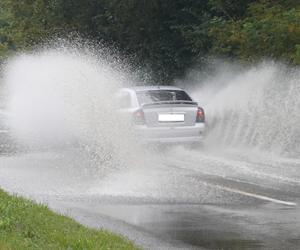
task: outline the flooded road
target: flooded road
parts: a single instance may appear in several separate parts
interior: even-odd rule
[[[300,195],[300,161],[272,157],[263,159],[258,155],[252,158],[232,152],[220,154],[199,150],[194,150],[178,147],[145,159],[144,165],[119,169],[107,168],[96,168],[86,155],[76,149],[54,152],[34,152],[0,156],[0,185],[7,190],[47,204],[53,209],[74,218],[84,224],[98,228],[105,228],[125,235],[147,249],[170,249],[174,248],[185,249],[194,248],[223,249],[297,249],[300,241],[300,213],[299,209]]]

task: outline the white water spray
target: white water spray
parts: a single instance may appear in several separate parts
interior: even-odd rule
[[[128,125],[125,121],[120,120],[116,112],[116,103],[113,96],[121,86],[128,84],[128,78],[125,73],[112,67],[108,63],[87,52],[83,52],[78,49],[67,50],[51,49],[29,54],[19,55],[9,61],[5,69],[4,80],[8,89],[8,99],[7,108],[11,116],[10,125],[13,136],[17,142],[29,147],[40,148],[67,146],[75,143],[82,145],[85,150],[94,152],[104,161],[115,164],[130,158],[132,152],[136,151],[136,147]]]
[[[112,97],[118,88],[128,84],[130,77],[123,72],[108,65],[106,60],[102,60],[90,53],[74,50],[45,50],[40,52],[18,56],[11,60],[8,64],[5,71],[5,82],[8,87],[9,96],[8,109],[12,115],[11,124],[12,130],[18,141],[31,146],[47,147],[51,145],[67,145],[78,141],[87,149],[99,152],[103,159],[117,159],[124,162],[131,155],[137,155],[139,150],[135,144],[129,128],[126,123],[117,116],[115,103]],[[285,66],[272,63],[264,63],[251,68],[245,68],[224,64],[218,67],[214,74],[204,78],[194,74],[193,85],[197,87],[192,90],[193,96],[206,110],[209,132],[207,137],[206,144],[209,148],[241,149],[245,152],[254,151],[265,152],[281,156],[294,157],[298,158],[300,154],[300,118],[298,110],[300,106],[300,74],[299,69],[289,69]],[[133,156],[132,162],[136,162],[137,158]],[[190,80],[185,83],[191,84]]]
[[[299,111],[300,105],[300,72],[298,68],[290,69],[285,66],[272,63],[263,63],[251,68],[245,69],[224,64],[220,66],[213,76],[208,77],[200,83],[198,82],[202,87],[193,92],[196,99],[203,103],[206,110],[209,129],[210,130],[207,139],[207,145],[216,148],[222,148],[226,149],[231,148],[244,151],[249,153],[250,151],[263,152],[286,157],[300,157],[300,115]]]

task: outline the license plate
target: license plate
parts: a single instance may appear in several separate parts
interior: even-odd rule
[[[159,122],[184,122],[184,114],[159,114],[158,119]]]

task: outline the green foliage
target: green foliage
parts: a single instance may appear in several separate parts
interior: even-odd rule
[[[193,62],[195,54],[185,34],[188,33],[189,25],[197,23],[203,12],[203,7],[207,2],[203,0],[199,1],[183,0],[167,0],[163,1],[157,0],[152,1],[130,0],[124,1],[116,0],[114,1],[106,1],[106,11],[98,17],[96,26],[100,27],[98,33],[105,33],[107,38],[118,46],[125,56],[135,55],[133,56],[136,66],[146,68],[148,72],[154,72],[155,80],[161,82],[169,82],[175,77],[181,76],[184,72]],[[102,30],[102,23],[105,23],[109,29]]]
[[[57,215],[49,210],[44,206],[35,204],[25,199],[10,196],[0,190],[0,249],[5,249],[9,250],[18,249],[76,249],[136,249],[132,243],[120,237],[102,230],[100,231],[89,229],[76,223],[75,221],[66,217]]]
[[[222,56],[240,59],[246,61],[258,60],[265,57],[287,61],[299,65],[300,27],[300,5],[299,0],[157,0],[148,1],[144,0],[23,0],[2,0],[0,4],[0,56],[12,51],[23,49],[29,49],[34,45],[56,36],[61,37],[67,36],[71,33],[77,33],[94,41],[100,41],[109,47],[116,47],[124,57],[130,58],[133,66],[144,69],[152,74],[154,82],[169,83],[175,78],[180,77],[195,63],[202,64],[207,56]]]
[[[298,7],[286,7],[280,4],[268,1],[253,3],[249,5],[247,16],[244,18],[236,21],[232,20],[227,20],[220,18],[213,18],[210,30],[210,36],[213,42],[212,51],[215,53],[228,56],[241,58],[247,60],[253,60],[265,57],[270,58],[284,60],[293,63],[299,63],[300,26],[300,3]]]
[[[244,17],[247,12],[247,9],[250,3],[255,2],[255,0],[209,0],[210,9],[213,15],[216,16],[232,20],[236,20]]]

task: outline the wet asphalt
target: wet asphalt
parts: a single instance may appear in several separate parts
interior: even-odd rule
[[[249,156],[232,152],[224,154],[213,152],[200,152],[178,148],[167,152],[150,160],[145,158],[145,164],[141,163],[133,167],[111,169],[95,167],[95,162],[88,160],[75,150],[35,152],[3,155],[0,158],[0,186],[11,193],[17,193],[46,204],[55,211],[65,214],[90,227],[103,228],[124,235],[146,249],[300,249],[300,161],[296,159],[279,159],[272,156]]]

